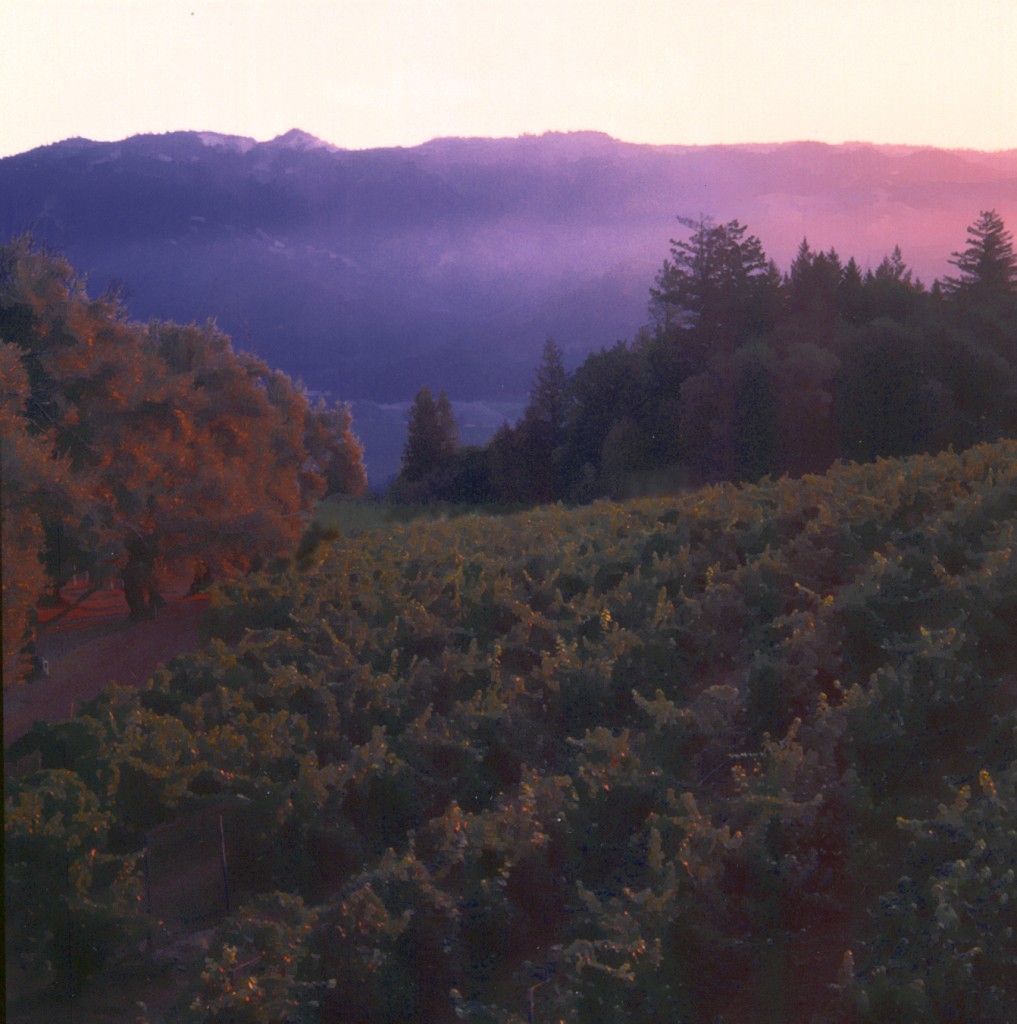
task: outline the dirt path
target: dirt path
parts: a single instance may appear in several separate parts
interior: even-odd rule
[[[57,721],[71,716],[76,708],[99,693],[109,683],[140,687],[159,665],[177,655],[197,648],[199,641],[199,622],[208,597],[187,595],[188,580],[182,579],[168,581],[164,594],[168,603],[154,621],[130,622],[122,589],[98,590],[70,612],[57,619],[54,612],[42,612],[37,652],[48,665],[48,674],[33,681],[3,689],[3,734],[5,747],[29,729],[34,721]],[[86,592],[86,584],[64,587],[63,597],[72,604]]]

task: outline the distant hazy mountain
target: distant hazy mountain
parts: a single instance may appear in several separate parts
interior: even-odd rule
[[[631,145],[597,133],[552,134],[514,139],[442,139],[411,149],[342,151],[298,130],[268,142],[201,132],[138,136],[113,144],[74,139],[0,160],[0,237],[27,232],[64,252],[98,291],[114,280],[124,283],[130,315],[189,321],[215,317],[237,342],[317,389],[396,408],[426,383],[464,401],[513,402],[525,394],[544,339],[552,334],[575,364],[586,352],[631,336],[646,319],[648,290],[677,229],[676,214],[745,222],[783,269],[804,235],[815,250],[830,248],[873,268],[898,243],[908,264],[927,282],[947,272],[950,252],[964,245],[966,227],[982,209],[995,208],[1017,228],[1017,150],[999,153],[812,143],[700,147]]]

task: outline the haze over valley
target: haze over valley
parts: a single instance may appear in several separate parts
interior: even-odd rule
[[[352,402],[374,483],[397,471],[406,407],[421,385],[446,390],[455,403],[464,441],[479,442],[521,410],[543,342],[552,335],[573,367],[592,351],[632,337],[647,320],[648,291],[675,235],[684,233],[675,216],[738,219],[760,238],[767,254],[785,271],[804,236],[815,251],[831,248],[871,269],[898,243],[908,264],[927,284],[944,274],[975,210],[996,208],[1006,221],[1017,218],[1017,150],[992,153],[897,146],[803,143],[696,147],[627,144],[595,132],[557,133],[508,139],[439,139],[410,149],[340,150],[297,129],[268,142],[201,131],[138,136],[112,143],[73,139],[0,160],[0,232],[6,239],[25,232],[66,254],[94,291],[121,286],[132,318],[202,322],[211,317],[242,347],[303,380],[310,389]]]

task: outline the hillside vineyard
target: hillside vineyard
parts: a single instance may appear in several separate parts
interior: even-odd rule
[[[1003,440],[961,452],[835,466],[825,475],[710,486],[675,497],[360,529],[347,525],[335,540],[305,545],[299,561],[217,588],[204,651],[174,659],[141,691],[110,690],[66,723],[36,726],[13,754],[39,753],[41,769],[8,787],[9,922],[17,949],[29,949],[71,988],[118,950],[171,940],[145,912],[142,853],[152,830],[216,813],[223,823],[233,897],[171,1020],[480,1021],[1002,1021],[1016,1018],[1014,869],[1017,864],[1014,629],[1017,625],[1017,443]]]

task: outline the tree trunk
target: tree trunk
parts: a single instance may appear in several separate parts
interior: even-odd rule
[[[130,618],[135,621],[155,618],[157,610],[165,606],[165,601],[159,592],[155,579],[155,559],[156,555],[154,537],[137,537],[128,544],[128,561],[122,573],[125,597],[130,611]]]

